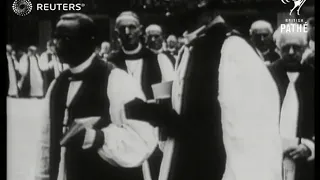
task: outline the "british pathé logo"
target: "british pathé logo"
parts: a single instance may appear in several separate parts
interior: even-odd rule
[[[306,1],[306,0],[282,0],[280,1],[284,4],[287,4],[291,2],[292,1],[294,4],[293,8],[290,10],[290,16],[295,9],[297,11],[297,15],[300,15],[300,10]]]
[[[18,15],[21,16],[25,16],[31,13],[32,9],[32,3],[28,0],[16,0],[13,2],[12,9],[13,7],[13,12]]]
[[[35,11],[81,11],[84,6],[85,8],[85,4],[81,3],[37,3],[35,7]],[[20,16],[25,16],[31,13],[33,6],[30,0],[15,0],[12,6],[14,13]]]

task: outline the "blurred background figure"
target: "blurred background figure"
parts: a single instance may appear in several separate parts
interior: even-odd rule
[[[275,61],[280,58],[279,54],[274,51],[276,47],[272,40],[273,33],[273,29],[271,24],[268,22],[264,20],[260,20],[253,22],[249,31],[251,38],[251,40],[256,47],[260,52],[265,63],[269,64]]]
[[[62,71],[68,68],[67,65],[61,63],[56,53],[56,46],[53,40],[49,40],[47,43],[47,50],[41,54],[39,61],[39,65],[40,69],[43,73],[44,87],[44,92],[45,94],[51,82],[60,75]]]
[[[148,26],[145,31],[146,35],[146,47],[150,49],[152,51],[157,54],[163,51],[163,34],[162,29],[159,25],[155,24],[152,24]]]
[[[13,45],[7,44],[6,47],[6,54],[8,65],[8,70],[9,76],[8,74],[9,79],[9,83],[8,96],[13,97],[18,97],[18,78],[19,62],[17,61],[15,52],[12,46]]]
[[[315,53],[315,21],[314,17],[312,17],[307,20],[308,24],[308,35],[307,37],[308,45],[305,52],[304,52],[302,60],[304,64],[305,63],[306,63],[314,67]]]
[[[163,32],[162,27],[156,24],[152,24],[148,26],[145,31],[146,35],[146,47],[152,51],[154,53],[158,55],[158,61],[170,61],[172,65],[172,67],[174,67],[176,59],[175,58],[172,54],[167,51],[164,50],[164,45]],[[165,58],[168,60],[163,60]],[[171,68],[170,66],[170,68],[168,67],[170,70]]]
[[[21,76],[21,78],[19,82],[18,81],[18,86],[20,89],[20,97],[27,98],[33,97],[37,98],[41,98],[44,96],[43,85],[43,75],[39,65],[39,57],[37,53],[37,47],[35,46],[30,46],[27,51],[27,53],[22,56],[19,63],[19,72]]]
[[[176,36],[174,35],[169,35],[167,39],[167,51],[176,58],[177,58],[178,52],[177,46],[178,42]]]
[[[101,43],[101,47],[100,49],[99,56],[103,61],[107,62],[108,55],[109,55],[111,50],[111,46],[109,42],[105,41]]]
[[[187,42],[187,40],[183,37],[178,37],[178,41],[177,46],[178,52],[180,50],[182,46],[184,46]]]

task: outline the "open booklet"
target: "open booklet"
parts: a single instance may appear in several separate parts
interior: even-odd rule
[[[63,146],[74,136],[80,132],[82,130],[86,128],[91,128],[102,118],[100,117],[88,117],[84,118],[79,118],[75,119],[73,123],[70,127],[68,131],[63,135],[63,137],[60,142],[60,145]]]

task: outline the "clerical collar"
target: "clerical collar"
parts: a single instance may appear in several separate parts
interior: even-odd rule
[[[295,82],[297,79],[300,73],[298,72],[287,72],[287,76],[288,76],[290,82]]]
[[[175,48],[168,48],[168,51],[173,52],[175,51]]]
[[[75,67],[71,68],[70,69],[71,73],[75,74],[80,73],[82,72],[90,66],[92,62],[95,57],[95,56],[94,52],[88,59],[79,65]]]
[[[122,47],[123,52],[127,55],[133,55],[139,53],[141,51],[142,47],[141,43],[139,43],[138,47],[136,49],[132,50],[126,50]]]
[[[158,54],[162,52],[163,52],[163,47],[162,47],[158,50],[157,50],[150,48],[149,49],[156,54]]]

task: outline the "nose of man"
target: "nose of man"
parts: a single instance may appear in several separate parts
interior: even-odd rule
[[[125,27],[125,34],[127,34],[127,36],[130,32],[129,27]]]
[[[289,52],[290,55],[294,54],[294,50],[293,47],[290,47]]]

